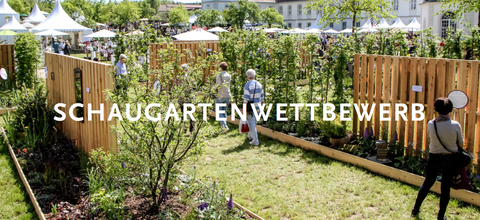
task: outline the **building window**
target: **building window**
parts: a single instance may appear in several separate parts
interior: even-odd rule
[[[393,10],[398,10],[398,0],[393,0]]]
[[[342,22],[342,30],[346,29],[347,27],[347,22]]]
[[[411,9],[416,9],[416,0],[411,0]]]
[[[283,14],[283,6],[279,6],[278,11],[282,16]]]
[[[288,15],[292,15],[292,6],[290,5],[288,5]]]
[[[311,23],[309,21],[307,24],[307,27],[310,27],[311,25]]]
[[[298,10],[297,14],[300,15],[302,14],[302,5],[300,4],[298,5],[297,6],[297,12]]]
[[[441,24],[442,30],[441,37],[446,39],[449,29],[451,29],[454,31],[456,31],[456,24],[454,20],[455,16],[455,14],[451,12],[447,12],[442,16],[441,20]]]
[[[298,28],[302,28],[302,23],[298,23]]]
[[[329,26],[331,28],[335,27],[334,26],[334,23],[330,23]]]
[[[307,15],[311,15],[311,10],[310,8],[307,12]]]
[[[355,27],[360,27],[360,22],[356,22],[355,25]]]
[[[292,27],[291,23],[288,23],[288,28],[291,28]]]
[[[228,4],[225,4],[225,8],[228,9],[229,8]]]
[[[210,7],[210,5],[207,4],[206,7],[208,10]]]

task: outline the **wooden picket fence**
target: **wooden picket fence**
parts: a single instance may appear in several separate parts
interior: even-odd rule
[[[186,56],[182,56],[180,60],[180,65],[188,62],[187,52],[189,49],[194,57],[201,56],[205,59],[208,53],[220,53],[219,42],[217,41],[174,41],[173,43],[180,53],[184,54]],[[161,44],[149,44],[150,58],[150,69],[157,70],[161,68],[158,63],[158,51],[167,48],[168,43]],[[204,78],[213,73],[217,69],[217,65],[209,65],[204,71]],[[202,51],[205,47],[206,49],[205,53]],[[202,48],[202,44],[204,45]]]
[[[365,129],[373,129],[375,137],[379,137],[384,126],[389,129],[389,140],[393,140],[396,132],[401,146],[405,146],[407,155],[420,155],[428,152],[429,147],[426,129],[428,121],[435,117],[433,102],[436,98],[448,96],[449,91],[460,90],[466,93],[470,99],[468,105],[463,109],[456,110],[451,114],[452,118],[460,123],[464,133],[465,149],[475,155],[475,164],[479,164],[480,136],[480,123],[479,72],[480,61],[460,60],[390,56],[366,55],[356,54],[354,61],[354,103],[369,103],[369,111],[372,103],[376,103],[373,120],[367,122],[359,120],[357,115],[353,113],[353,132],[362,135]],[[420,103],[425,105],[425,121],[412,121],[411,114],[412,103]],[[395,114],[394,103],[403,103],[408,104],[407,121],[401,120],[395,122]],[[390,121],[380,122],[379,109],[379,103],[390,103]],[[422,92],[416,92],[411,89],[413,85],[422,87]]]
[[[196,57],[200,51],[204,48],[207,48],[207,52],[208,51],[219,53],[222,52],[219,46],[219,41],[174,41],[176,48],[182,53],[186,55],[186,51],[190,50]],[[155,70],[160,68],[157,59],[158,50],[164,49],[167,47],[167,43],[162,44],[151,44],[149,49],[150,53],[150,68]],[[300,51],[300,55],[299,68],[304,69],[304,72],[302,72],[302,77],[305,78],[309,74],[307,70],[305,70],[306,66],[310,64],[311,57],[304,52],[304,50],[299,44],[299,48],[295,48]],[[210,65],[205,71],[206,75],[210,74],[218,68],[214,65]],[[187,57],[183,56],[181,59],[180,64],[187,63]],[[202,52],[202,56],[206,57],[206,54]],[[202,48],[200,44],[205,44]]]
[[[6,70],[9,79],[15,80],[15,75],[14,73],[15,69],[14,60],[15,62],[14,54],[14,50],[15,46],[12,44],[3,44],[5,45],[0,45],[0,69],[3,68]]]
[[[113,67],[110,65],[69,56],[46,52],[45,55],[45,67],[48,71],[46,82],[48,92],[48,104],[53,106],[58,103],[65,103],[66,107],[61,109],[68,115],[64,121],[59,123],[60,130],[71,140],[76,140],[77,145],[89,152],[95,149],[101,148],[105,151],[118,152],[116,136],[111,131],[110,126],[115,125],[116,120],[106,121],[113,103],[106,101],[105,89],[114,90],[114,80],[111,74]],[[70,118],[68,113],[70,106],[76,103],[75,88],[76,90],[74,70],[77,68],[82,71],[81,82],[81,87],[84,107],[83,112],[84,122],[74,121]],[[87,121],[87,104],[92,103],[92,110],[100,110],[100,103],[104,103],[104,121],[100,121],[99,114],[92,114],[92,121]]]

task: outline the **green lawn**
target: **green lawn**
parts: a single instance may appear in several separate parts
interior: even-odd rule
[[[5,144],[0,143],[0,211],[0,219],[37,219],[37,216],[31,203],[28,195],[18,174],[12,159],[9,153],[8,148]],[[3,119],[0,119],[0,123],[4,124],[3,123]],[[3,141],[3,136],[0,137]]]
[[[84,53],[72,53],[71,56],[79,58],[83,58],[82,59],[87,56],[86,55],[85,53]],[[106,61],[102,59],[101,63],[102,61],[102,63],[111,64],[111,61],[106,60]],[[89,53],[89,57],[91,56]],[[98,58],[98,53],[97,56]]]
[[[260,136],[261,147],[249,146],[246,134],[240,135],[236,126],[230,124],[230,132],[210,139],[203,155],[194,157],[184,164],[183,169],[189,173],[193,173],[193,165],[195,165],[197,174],[205,182],[219,181],[228,193],[232,192],[234,200],[266,219],[409,219],[411,209],[417,194],[418,188],[374,174],[363,169],[330,159],[326,157],[285,144],[264,136]],[[456,200],[451,199],[446,216],[450,219],[480,219],[480,209]],[[439,196],[431,193],[425,200],[419,219],[436,219],[438,208]]]

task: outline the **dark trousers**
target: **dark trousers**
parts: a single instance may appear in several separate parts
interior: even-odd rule
[[[439,173],[442,173],[441,190],[440,204],[440,208],[438,216],[441,220],[445,214],[449,202],[450,196],[450,189],[452,182],[453,176],[455,175],[456,169],[453,159],[452,155],[429,154],[426,171],[426,175],[425,180],[419,191],[414,208],[415,210],[419,210],[430,189],[434,184]]]

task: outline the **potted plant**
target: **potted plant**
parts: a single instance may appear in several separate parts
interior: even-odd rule
[[[334,146],[341,146],[350,142],[351,136],[347,134],[345,125],[342,124],[338,122],[334,122],[326,121],[328,122],[323,122],[322,127],[325,137],[329,138],[329,142]]]

